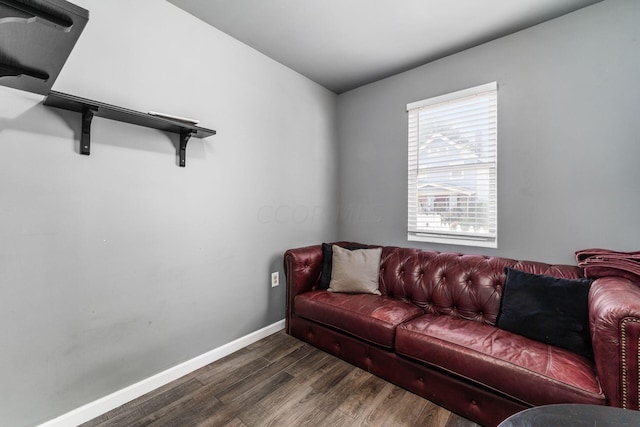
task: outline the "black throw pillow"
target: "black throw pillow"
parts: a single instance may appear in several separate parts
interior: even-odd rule
[[[528,273],[506,267],[505,271],[507,275],[502,297],[500,311],[495,326],[529,338],[572,351],[582,356],[593,358],[588,315],[588,295],[592,280],[588,279],[566,279]]]
[[[332,269],[332,263],[333,251],[332,244],[322,243],[322,254],[323,252],[322,270],[319,287],[317,288],[322,289],[328,289],[330,285]],[[357,243],[349,243],[347,244],[343,244],[337,245],[350,250],[360,249],[364,249],[369,246]]]

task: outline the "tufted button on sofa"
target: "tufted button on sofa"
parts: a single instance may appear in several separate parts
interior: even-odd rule
[[[505,266],[531,273],[572,279],[581,277],[581,268],[494,257],[448,253],[396,247],[382,247],[378,288],[382,295],[334,293],[319,289],[322,269],[322,246],[318,245],[285,251],[284,259],[287,283],[286,332],[482,425],[493,426],[515,413],[533,406],[560,403],[578,403],[616,406],[635,410],[639,408],[640,376],[640,286],[624,278],[608,277],[593,281],[589,296],[589,316],[594,358],[589,358],[497,328],[496,324],[505,278]],[[342,245],[354,244],[349,242],[337,242]]]

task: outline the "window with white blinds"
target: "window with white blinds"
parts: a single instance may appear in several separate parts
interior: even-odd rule
[[[464,90],[408,104],[408,236],[408,240],[486,247],[497,247],[497,83],[493,82]]]

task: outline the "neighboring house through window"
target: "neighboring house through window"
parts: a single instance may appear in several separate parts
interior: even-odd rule
[[[408,104],[408,146],[409,150],[408,173],[408,240],[497,248],[497,82],[483,85]]]

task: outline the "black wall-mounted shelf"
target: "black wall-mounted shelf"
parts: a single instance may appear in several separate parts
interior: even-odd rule
[[[205,138],[216,134],[215,130],[200,127],[190,123],[140,112],[54,91],[51,91],[44,101],[44,105],[82,113],[82,131],[80,145],[80,154],[90,155],[91,122],[94,116],[161,130],[180,135],[179,154],[179,166],[184,167],[186,162],[186,147],[189,140],[192,136],[199,138]]]
[[[0,85],[45,95],[49,92],[89,19],[88,11],[64,0],[0,0]]]
[[[190,121],[182,121],[179,117],[151,115],[51,90],[53,84],[87,23],[89,19],[89,12],[65,0],[0,0],[0,85],[45,95],[44,105],[82,113],[82,131],[80,145],[80,154],[90,155],[91,124],[94,116],[120,121],[161,130],[179,135],[179,166],[184,167],[186,162],[186,146],[191,137],[205,138],[215,134],[215,130],[203,128]]]

